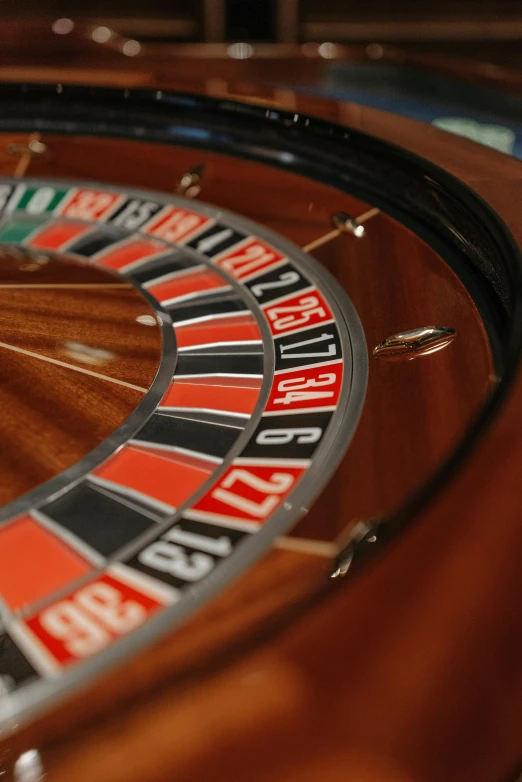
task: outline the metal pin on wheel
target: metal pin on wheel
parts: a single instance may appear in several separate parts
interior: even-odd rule
[[[433,326],[427,326],[391,335],[386,338],[374,348],[373,355],[378,358],[400,359],[402,358],[411,359],[436,352],[450,344],[456,336],[456,330],[447,327]]]
[[[21,156],[12,174],[16,177],[23,177],[25,174],[34,156],[43,156],[48,152],[48,148],[46,144],[41,141],[41,135],[38,131],[30,135],[27,143],[13,143],[8,145],[6,149],[8,155],[17,156]]]
[[[14,764],[14,778],[16,782],[40,782],[43,778],[44,774],[44,770],[40,754],[37,749],[31,749],[21,754]]]
[[[188,198],[195,198],[201,192],[201,182],[205,169],[205,164],[198,164],[182,175],[175,192]]]
[[[381,212],[378,208],[373,208],[355,218],[344,211],[337,211],[331,215],[331,221],[334,226],[333,230],[301,248],[306,252],[310,252],[343,234],[350,234],[359,239],[367,233],[363,223],[369,220]]]
[[[354,558],[377,542],[378,538],[378,532],[381,522],[375,518],[371,520],[360,521],[350,530],[348,542],[339,552],[335,558],[330,573],[330,577],[334,579],[346,576],[352,565]]]

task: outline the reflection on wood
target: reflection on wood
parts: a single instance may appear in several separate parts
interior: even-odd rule
[[[325,558],[293,551],[275,551],[177,632],[50,716],[17,733],[6,748],[12,759],[29,746],[40,748],[49,781],[178,782],[241,780],[396,782],[490,782],[503,776],[518,760],[522,714],[520,558],[521,545],[520,490],[522,387],[519,377],[515,391],[463,470],[418,521],[414,529],[352,582],[325,585]],[[445,323],[460,335],[446,350],[418,361],[401,363],[371,362],[368,398],[357,434],[336,476],[295,533],[316,540],[332,541],[353,516],[387,512],[433,470],[473,418],[488,392],[492,363],[483,326],[467,291],[438,255],[404,227],[382,214],[371,221],[365,238],[356,244],[343,237],[318,250],[318,258],[348,291],[359,312],[370,347],[390,334],[427,323]],[[328,215],[338,208],[357,215],[369,206],[349,196],[289,174],[209,153],[206,157],[205,198],[267,224],[302,246],[328,229]],[[509,159],[432,129],[365,109],[294,96],[298,110],[319,113],[407,147],[441,165],[473,187],[493,205],[522,244],[518,197],[522,180],[522,167]],[[200,152],[119,141],[63,138],[54,164],[38,163],[40,173],[100,178],[162,189],[170,187],[172,175],[202,160]]]
[[[21,253],[1,247],[0,252],[0,421],[0,503],[4,504],[35,488],[77,462],[112,434],[134,410],[149,388],[157,371],[162,351],[159,327],[144,327],[135,319],[153,310],[130,284],[114,284],[114,276],[84,264],[46,259],[46,263],[32,264]]]

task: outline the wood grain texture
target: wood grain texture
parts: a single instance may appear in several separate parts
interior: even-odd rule
[[[354,303],[363,326],[369,350],[391,334],[427,325],[449,326],[458,332],[454,344],[439,353],[409,362],[371,361],[368,394],[361,421],[339,477],[330,484],[322,502],[316,503],[309,515],[296,527],[295,534],[330,540],[336,538],[353,518],[384,515],[396,507],[433,472],[464,433],[490,391],[493,366],[487,336],[475,304],[461,281],[440,256],[415,234],[383,212],[366,223],[366,236],[360,240],[345,234],[311,253],[342,284]],[[52,157],[48,160],[35,159],[27,174],[89,178],[171,192],[185,171],[204,161],[205,166],[200,199],[257,221],[302,246],[331,230],[331,213],[341,210],[356,216],[368,211],[369,205],[350,195],[292,173],[210,152],[139,142],[84,137],[46,136]],[[0,172],[9,173],[13,161],[2,161],[0,140]],[[12,136],[4,136],[7,145]]]
[[[0,501],[4,504],[35,488],[77,462],[110,436],[128,417],[142,399],[153,381],[161,359],[162,345],[159,327],[142,325],[135,319],[143,314],[154,315],[151,306],[133,287],[110,274],[66,258],[59,260],[45,256],[0,247],[0,445]],[[44,284],[50,287],[19,288],[19,286]]]
[[[304,615],[326,582],[326,560],[309,555],[285,551],[272,551],[242,578],[240,594],[235,588],[227,590],[215,601],[196,615],[176,635],[176,644],[170,637],[156,645],[153,655],[149,651],[127,662],[117,675],[106,676],[93,688],[27,727],[23,733],[13,736],[7,746],[8,755],[14,759],[27,743],[47,748],[46,769],[58,765],[65,751],[72,765],[63,769],[64,779],[69,774],[79,774],[79,780],[90,779],[93,774],[101,779],[122,780],[146,777],[151,770],[167,778],[170,773],[171,753],[167,745],[175,739],[177,747],[185,741],[166,730],[165,715],[181,697],[190,700],[193,686],[205,688],[216,673],[228,667],[233,658],[240,661],[246,652],[290,623],[295,616]],[[149,713],[151,734],[157,734],[156,759],[142,753],[143,735],[142,709]],[[282,692],[263,696],[268,717],[274,703],[285,711],[286,685],[281,680]],[[91,767],[86,768],[82,743],[90,740],[96,756]],[[249,723],[255,724],[258,718],[259,695],[249,706]],[[129,740],[137,753],[121,762]],[[78,754],[71,743],[76,730],[82,749]],[[100,743],[100,737],[107,731],[108,744]],[[121,721],[123,711],[129,715],[129,721]],[[242,722],[244,714],[239,712],[237,721]],[[243,695],[250,698],[248,687]],[[120,748],[114,752],[115,742]]]
[[[103,780],[126,782],[262,780],[384,782],[493,782],[517,762],[522,738],[522,681],[519,662],[521,593],[519,572],[522,541],[519,486],[522,457],[522,382],[520,378],[506,405],[468,462],[407,535],[354,580],[336,588],[316,604],[306,603],[310,592],[323,596],[324,561],[279,551],[280,570],[271,555],[184,628],[56,712],[19,732],[5,744],[6,771],[22,749],[39,747],[50,782]],[[415,362],[372,365],[371,390],[358,434],[338,476],[302,527],[304,535],[326,528],[331,536],[356,513],[344,485],[360,486],[359,508],[387,507],[400,499],[437,465],[485,398],[491,365],[483,328],[467,292],[430,249],[382,215],[361,251],[343,239],[321,250],[321,261],[337,273],[357,305],[370,343],[381,340],[384,329],[423,316],[453,318],[459,336],[447,350]],[[493,152],[409,121],[369,110],[293,96],[299,110],[345,122],[408,147],[464,179],[493,205],[522,245],[522,229],[514,196],[522,179],[522,166]],[[212,170],[203,196],[234,209],[243,193],[241,210],[303,244],[327,229],[329,209],[360,207],[345,195],[272,171],[277,190],[266,185],[264,200],[261,172],[256,180],[256,200],[243,185],[253,165],[223,162],[222,186],[212,193]],[[159,188],[189,163],[189,152],[148,151],[131,172],[119,141],[106,177]],[[70,147],[69,160],[76,176],[85,167]],[[258,633],[265,615],[287,617]],[[304,594],[306,611],[293,610]],[[238,647],[223,651],[223,637]],[[383,241],[387,250],[386,265],[382,260]],[[314,206],[299,213],[299,204]],[[464,342],[463,354],[452,354]]]
[[[0,288],[0,341],[84,368],[92,370],[122,382],[146,389],[151,385],[159,365],[160,336],[153,309],[128,283],[114,288],[112,281],[106,287],[90,288],[81,286],[34,289]],[[143,324],[135,319],[145,316],[154,318],[154,325]]]

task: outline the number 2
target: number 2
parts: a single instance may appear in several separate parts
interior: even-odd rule
[[[325,309],[321,306],[318,298],[314,296],[310,296],[300,299],[299,305],[282,306],[277,306],[267,310],[268,318],[272,321],[274,330],[278,331],[288,328],[289,326],[296,327],[308,323],[314,314],[322,318],[326,316]],[[297,313],[284,316],[280,317],[281,313]]]
[[[235,468],[231,470],[229,474],[222,480],[221,485],[212,492],[212,496],[216,499],[256,518],[264,518],[280,503],[279,495],[286,493],[294,482],[294,477],[286,473],[274,472],[269,481],[263,479],[244,469]],[[237,481],[267,496],[259,502],[240,496],[229,490]]]

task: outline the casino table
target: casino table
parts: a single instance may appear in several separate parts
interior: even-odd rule
[[[521,164],[512,157],[435,127],[364,105],[326,97],[314,86],[244,82],[231,73],[197,82],[141,63],[131,67],[58,70],[35,65],[23,82],[11,68],[0,88],[0,496],[0,684],[1,772],[17,782],[213,780],[353,780],[357,782],[512,782],[520,772],[522,696],[520,672],[520,519],[522,292]],[[334,74],[328,90],[347,91],[343,75]]]

